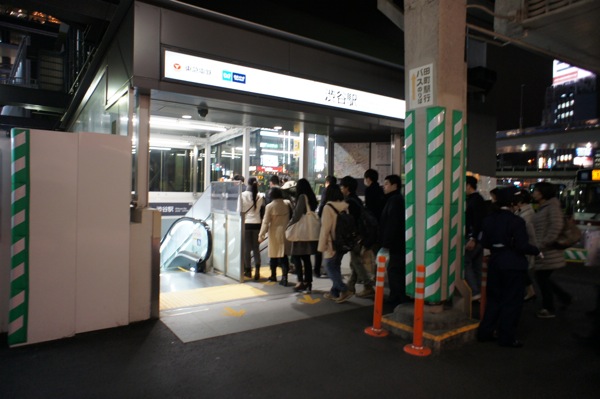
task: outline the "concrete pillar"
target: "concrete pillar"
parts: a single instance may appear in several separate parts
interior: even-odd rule
[[[439,0],[407,0],[405,4],[405,41],[407,117],[405,125],[405,157],[407,221],[407,290],[411,296],[414,292],[414,272],[416,264],[424,264],[427,270],[425,300],[430,303],[441,303],[452,296],[457,283],[461,285],[462,243],[462,223],[464,200],[463,179],[465,162],[464,141],[464,126],[466,111],[466,71],[465,48],[466,0],[447,1]]]
[[[137,196],[137,207],[144,208],[148,206],[149,202],[148,198],[149,186],[149,147],[150,127],[149,123],[150,119],[150,96],[138,92],[137,97],[136,111],[137,117],[137,132],[133,132],[133,135],[137,135],[137,158],[135,171],[136,175],[136,185],[135,189]]]

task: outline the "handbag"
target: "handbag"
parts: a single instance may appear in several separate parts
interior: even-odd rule
[[[563,227],[555,243],[554,247],[560,249],[565,249],[570,247],[574,245],[579,242],[582,236],[582,232],[577,226],[574,220],[570,217],[565,217]]]
[[[306,205],[306,213],[302,215],[297,222],[287,227],[285,234],[287,240],[292,242],[299,241],[318,241],[321,226],[320,220],[317,214],[310,210],[307,197],[305,197]]]

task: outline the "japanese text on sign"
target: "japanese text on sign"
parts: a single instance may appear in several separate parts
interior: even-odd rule
[[[339,90],[329,89],[325,98],[325,101],[337,104],[352,106],[356,103],[357,99],[357,95],[353,93],[345,92]]]
[[[429,64],[410,70],[410,99],[409,97],[410,107],[412,109],[424,106],[433,105],[433,64]]]

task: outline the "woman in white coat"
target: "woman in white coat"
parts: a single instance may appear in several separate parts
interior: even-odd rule
[[[241,195],[241,211],[244,216],[244,224],[245,228],[244,237],[244,273],[245,277],[251,277],[252,263],[252,254],[254,257],[255,269],[254,280],[258,281],[260,277],[261,258],[258,238],[262,220],[261,211],[265,205],[265,199],[263,194],[258,192],[258,180],[254,177],[249,177],[246,189]]]
[[[289,243],[285,237],[285,232],[292,213],[291,203],[287,200],[283,200],[283,194],[281,188],[277,187],[272,187],[269,194],[272,201],[266,206],[258,241],[263,242],[268,236],[269,240],[268,253],[270,260],[271,277],[267,280],[277,282],[276,273],[277,266],[282,266],[282,278],[279,285],[287,286],[288,280],[288,270],[287,263],[283,260],[289,252]]]

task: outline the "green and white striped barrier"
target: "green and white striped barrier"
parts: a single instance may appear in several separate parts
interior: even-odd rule
[[[445,131],[445,107],[433,107],[426,110],[427,136],[426,181],[425,187],[426,191],[425,228],[425,264],[426,268],[425,299],[430,302],[438,302],[442,300],[441,293],[442,260],[443,252],[444,189],[444,171],[445,149],[444,137]]]
[[[566,261],[573,262],[578,262],[584,263],[587,259],[587,250],[586,250],[582,248],[567,248],[564,252],[564,256]]]
[[[414,296],[415,287],[414,283],[416,255],[415,252],[415,186],[415,125],[416,111],[407,111],[405,122],[405,165],[404,169],[405,175],[405,203],[406,209],[405,220],[406,264],[406,291],[408,295]]]
[[[449,267],[447,279],[449,298],[454,291],[455,284],[458,267],[458,259],[457,252],[461,247],[461,236],[458,231],[459,221],[459,211],[462,185],[461,184],[463,172],[462,164],[464,140],[463,121],[463,112],[454,110],[452,118],[452,146],[451,177],[451,186],[450,213],[449,217],[450,221],[448,263]]]
[[[9,345],[19,344],[27,341],[29,287],[29,202],[30,188],[29,184],[30,148],[30,130],[12,129],[11,134],[11,150],[12,154],[11,175],[12,187],[11,210],[11,263],[8,338]]]

